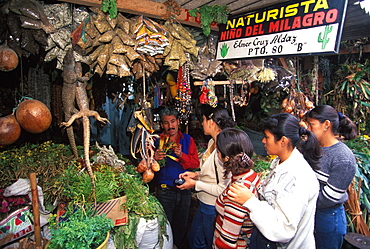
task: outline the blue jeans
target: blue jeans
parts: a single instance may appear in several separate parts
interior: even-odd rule
[[[317,209],[315,217],[315,231],[314,231],[316,246],[317,249],[340,249],[342,246],[345,234],[347,233],[347,224],[344,206],[340,204],[340,206],[332,208]]]
[[[174,243],[179,249],[185,237],[187,227],[189,214],[190,210],[191,198],[191,190],[180,190],[172,188],[168,188],[164,189],[158,188],[156,195],[157,198],[163,207],[169,222],[170,222],[172,230]]]
[[[214,206],[205,204],[199,201],[199,206],[193,219],[191,227],[188,236],[190,249],[211,249],[212,247],[214,233],[215,225],[215,220],[217,212]]]

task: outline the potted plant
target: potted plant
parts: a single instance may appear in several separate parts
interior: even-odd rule
[[[113,221],[105,216],[105,214],[101,215],[96,215],[96,211],[90,206],[77,205],[74,210],[70,209],[64,214],[61,221],[57,223],[54,221],[49,221],[51,232],[51,239],[46,247],[49,249],[54,249],[73,248],[77,249],[96,248],[105,248],[109,237],[109,233],[113,226]]]

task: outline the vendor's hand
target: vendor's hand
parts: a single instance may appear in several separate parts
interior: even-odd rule
[[[166,155],[166,153],[162,150],[156,150],[154,154],[154,159],[157,161],[159,161],[163,159]]]
[[[176,187],[179,188],[181,190],[189,189],[194,188],[196,184],[196,180],[189,178],[183,178],[186,180],[185,183],[179,186]]]
[[[252,193],[245,185],[237,183],[233,183],[230,187],[227,194],[229,199],[242,205],[248,200],[252,197],[253,194]]]
[[[174,147],[172,149],[175,155],[179,158],[181,158],[182,154],[182,146],[183,145],[179,144]]]
[[[198,179],[198,174],[197,172],[187,171],[186,172],[179,174],[179,178],[181,178],[188,179],[186,178],[194,179]]]

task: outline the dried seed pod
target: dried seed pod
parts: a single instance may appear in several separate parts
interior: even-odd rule
[[[305,109],[300,109],[298,112],[298,114],[299,118],[303,118],[307,112]]]
[[[280,107],[283,109],[286,108],[286,107],[288,103],[288,98],[285,98],[282,102]]]
[[[153,170],[150,168],[147,169],[147,170],[143,172],[143,180],[145,183],[149,183],[154,177],[154,175],[155,175]]]
[[[140,173],[143,173],[144,172],[148,169],[146,159],[142,159],[138,165],[137,167],[137,171]]]
[[[160,170],[160,166],[158,162],[154,159],[152,159],[151,168],[154,172],[158,172]]]
[[[308,100],[306,100],[305,104],[307,109],[312,109],[314,106],[313,102],[312,102]]]
[[[289,113],[291,113],[293,111],[293,107],[289,105],[287,105],[284,110],[284,112]]]
[[[306,130],[308,127],[308,126],[306,122],[302,120],[302,121],[299,122],[300,126],[305,128]]]

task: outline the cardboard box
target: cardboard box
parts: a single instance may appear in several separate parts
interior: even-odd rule
[[[98,203],[96,206],[97,214],[106,214],[106,217],[112,219],[114,223],[114,226],[120,226],[126,224],[128,221],[128,214],[127,210],[124,205],[127,200],[126,195],[115,199],[112,199],[104,203]],[[61,216],[65,213],[65,205],[62,206],[64,207],[59,206],[57,213],[57,220],[60,222],[67,219],[67,217],[65,217]]]
[[[127,201],[126,196],[123,196],[118,198],[107,201],[109,202],[101,203],[97,204],[96,208],[98,212],[98,214],[106,214],[107,217],[113,220],[114,224],[114,226],[120,226],[126,224],[128,221],[128,214],[127,210],[124,205],[126,201]]]

